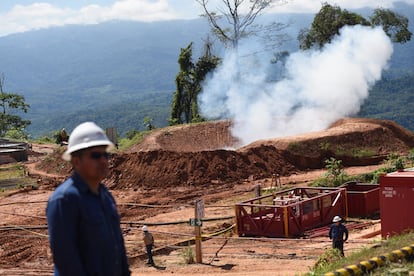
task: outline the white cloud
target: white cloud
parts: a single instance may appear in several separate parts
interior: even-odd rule
[[[326,2],[333,5],[337,5],[345,9],[355,9],[368,7],[371,8],[392,8],[396,2],[404,2],[408,4],[414,4],[414,0],[328,0],[324,1],[306,0],[286,0],[287,3],[283,4],[278,4],[274,5],[271,11],[278,13],[314,13],[318,12],[324,2]]]
[[[2,36],[13,33],[56,26],[62,26],[68,24],[91,24],[98,23],[110,20],[118,20],[153,21],[174,19],[179,17],[177,12],[169,5],[168,0],[119,0],[111,5],[106,6],[94,5],[85,6],[78,9],[63,8],[45,2],[26,5],[15,5],[12,9],[5,13],[0,14],[0,36]]]
[[[68,24],[92,24],[112,20],[158,21],[183,18],[196,18],[203,13],[200,5],[194,0],[105,0],[105,4],[92,4],[81,6],[88,1],[64,1],[42,0],[24,0],[25,5],[20,4],[16,4],[10,9],[4,12],[0,12],[0,36],[18,32],[22,32],[35,29],[47,28],[53,26],[62,26]],[[320,8],[323,2],[327,1],[332,4],[336,4],[343,8],[352,9],[365,7],[378,8],[376,7],[390,8],[399,0],[322,0],[318,1],[312,0],[279,0],[275,2],[288,2],[285,4],[276,4],[267,12],[286,13],[284,12],[307,13],[316,13]],[[209,7],[213,10],[217,10],[223,6],[223,0],[209,0]],[[402,0],[409,4],[414,4],[414,0]],[[103,1],[95,1],[95,2],[102,3]],[[66,6],[62,6],[63,1]]]

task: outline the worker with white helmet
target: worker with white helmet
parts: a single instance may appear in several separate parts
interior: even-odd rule
[[[344,256],[343,244],[347,241],[348,237],[348,231],[346,227],[342,222],[342,218],[338,216],[335,216],[332,221],[333,222],[330,228],[329,235],[329,237],[332,241],[332,245],[334,249],[338,249],[341,253],[342,256]]]
[[[72,175],[56,189],[49,199],[46,210],[48,223],[49,238],[55,269],[55,275],[105,275],[112,276],[130,275],[124,242],[120,226],[120,220],[114,199],[111,194],[101,182],[107,175],[109,171],[108,164],[108,150],[114,147],[102,129],[92,122],[87,122],[81,124],[74,129],[69,138],[67,149],[61,158],[71,162],[74,171]]]
[[[148,260],[147,265],[153,266],[154,264],[152,252],[152,249],[154,245],[154,239],[152,234],[148,231],[148,228],[145,224],[142,228],[143,233],[143,237],[144,243],[146,247],[146,251],[148,256]]]

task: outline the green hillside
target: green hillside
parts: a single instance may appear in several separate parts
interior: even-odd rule
[[[366,117],[393,120],[414,132],[414,74],[407,74],[402,76],[391,78],[385,77],[372,88],[369,96],[362,107],[359,116]]]
[[[143,118],[147,116],[153,118],[155,127],[167,126],[170,105],[175,85],[175,77],[178,71],[177,59],[181,48],[193,41],[195,46],[194,57],[199,56],[204,39],[210,30],[204,19],[147,23],[115,21],[95,25],[81,26],[77,25],[53,28],[0,37],[0,70],[6,77],[5,91],[23,94],[31,107],[28,113],[22,115],[33,122],[28,130],[32,137],[47,135],[56,130],[64,127],[70,130],[81,121],[93,120],[103,127],[117,127],[121,134],[133,129],[144,129]],[[414,41],[395,47],[389,70],[384,74],[384,78],[373,87],[358,116],[391,119],[414,131],[413,112],[410,106],[414,106],[412,94],[414,74]],[[296,37],[300,28],[310,25],[312,15],[293,14],[268,18],[275,21],[284,20],[292,23],[286,31],[293,38],[282,50],[293,52],[297,49]],[[411,27],[414,21],[414,6],[399,3],[397,11],[409,17]],[[219,43],[216,43],[215,53],[220,54]]]
[[[178,70],[177,58],[181,47],[185,47],[191,41],[195,42],[196,50],[202,47],[202,39],[208,31],[206,23],[201,20],[147,23],[133,22],[112,22],[88,26],[68,26],[12,35],[0,39],[0,57],[1,63],[0,72],[4,72],[6,79],[6,91],[23,94],[31,107],[28,113],[23,115],[33,122],[28,130],[34,137],[47,134],[63,127],[71,129],[82,120],[90,119],[105,127],[115,126],[123,133],[131,129],[143,129],[142,121],[145,116],[152,117],[156,126],[166,126],[169,113],[169,107],[175,87],[174,80]]]

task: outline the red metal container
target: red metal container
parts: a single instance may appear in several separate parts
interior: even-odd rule
[[[400,171],[382,175],[380,178],[380,205],[381,227],[381,233],[384,238],[392,235],[399,234],[405,231],[414,229],[414,215],[413,211],[414,201],[414,171]]]
[[[346,219],[346,192],[345,188],[294,188],[272,194],[259,197],[236,204],[235,209],[236,213],[237,231],[240,236],[291,237],[301,236],[306,230],[330,224],[334,216],[338,215]]]
[[[343,186],[347,189],[348,217],[370,217],[376,214],[379,210],[379,194],[380,189],[378,184],[372,184],[352,182],[348,182]]]

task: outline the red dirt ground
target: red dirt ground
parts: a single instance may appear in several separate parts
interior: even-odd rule
[[[329,156],[346,159],[347,172],[352,175],[371,171],[381,166],[380,161],[391,152],[406,153],[414,146],[414,135],[393,122],[363,119],[343,119],[325,131],[277,139],[259,141],[237,149],[235,140],[229,133],[230,123],[226,121],[160,129],[148,136],[145,141],[128,152],[116,152],[111,162],[111,173],[106,182],[117,200],[122,220],[127,249],[133,275],[157,275],[166,273],[214,275],[224,273],[232,275],[250,275],[255,272],[264,275],[293,275],[307,271],[330,243],[326,237],[310,240],[283,241],[279,240],[250,240],[231,237],[215,258],[216,253],[225,241],[224,237],[216,238],[203,242],[203,265],[182,265],[183,258],[178,250],[156,256],[157,268],[145,267],[142,259],[143,247],[138,223],[164,222],[187,220],[194,215],[193,201],[197,198],[205,199],[207,217],[220,217],[234,214],[232,206],[239,201],[253,196],[253,189],[258,183],[270,187],[272,174],[279,173],[283,184],[304,185],[321,175],[324,159]],[[36,178],[40,186],[38,190],[27,190],[0,198],[1,229],[0,242],[0,275],[50,275],[52,268],[51,256],[48,248],[45,212],[46,201],[52,191],[71,171],[71,167],[59,158],[64,148],[33,144],[33,150],[44,155],[35,154],[26,165],[30,175]],[[155,235],[157,248],[169,245],[194,235],[192,227],[185,225],[149,226]],[[346,253],[370,243],[373,238],[365,239],[364,234],[379,230],[380,225],[376,222],[365,230],[352,230],[350,242],[346,246]],[[232,218],[222,221],[206,223],[203,227],[204,234],[214,232],[233,223]],[[23,231],[21,225],[33,227]],[[358,148],[353,153],[348,150]],[[149,208],[144,205],[157,205]]]

